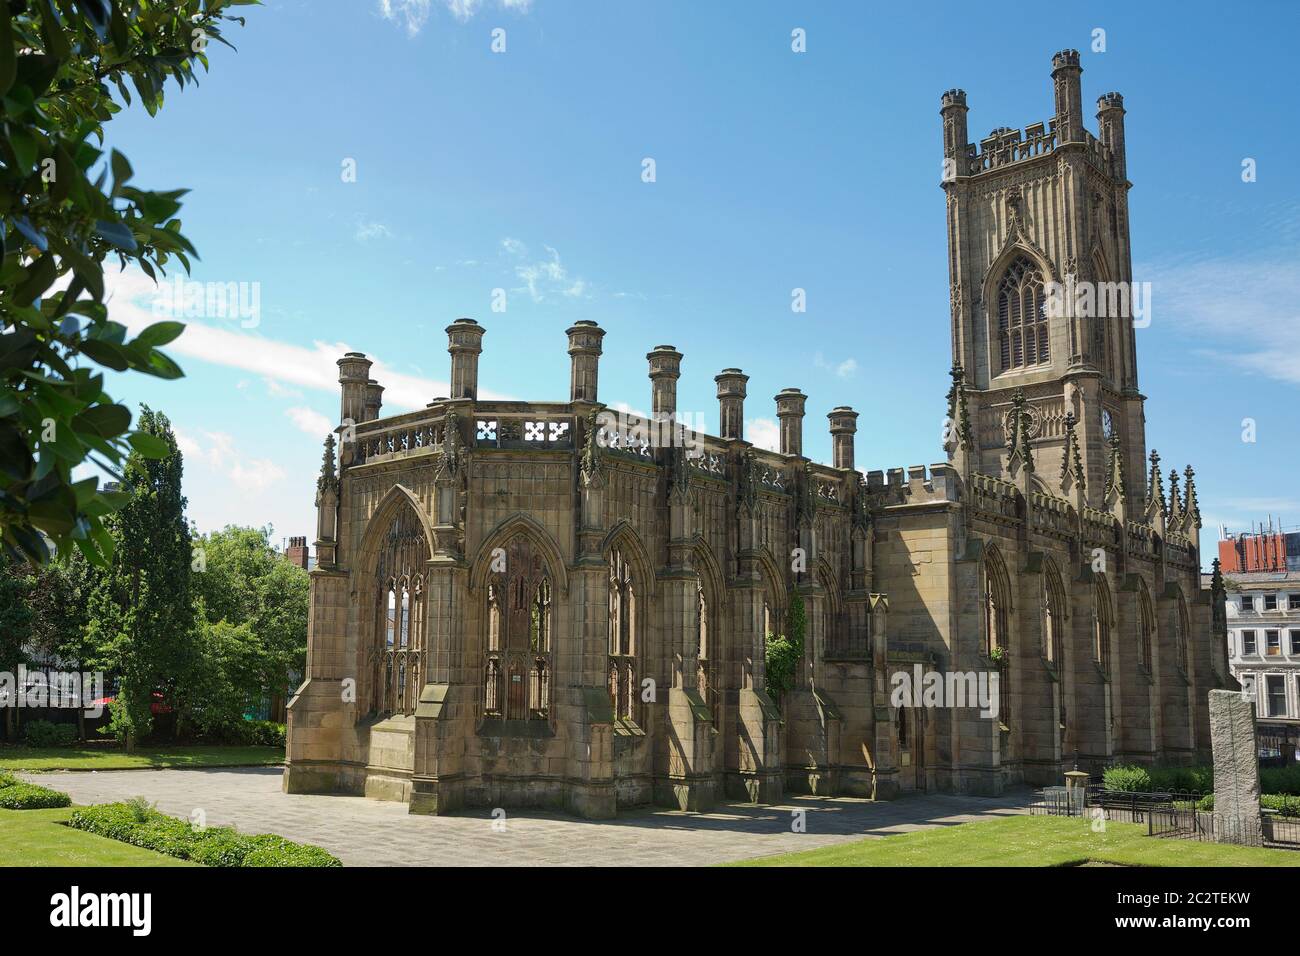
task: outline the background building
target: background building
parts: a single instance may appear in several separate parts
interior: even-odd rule
[[[1245,693],[1255,702],[1262,748],[1292,759],[1300,734],[1300,570],[1242,572],[1225,575],[1228,654],[1230,669]]]
[[[1239,572],[1300,571],[1300,530],[1284,531],[1280,527],[1275,530],[1271,518],[1268,523],[1248,532],[1235,534],[1227,532],[1226,528],[1221,528],[1218,550],[1221,570],[1225,575]]]

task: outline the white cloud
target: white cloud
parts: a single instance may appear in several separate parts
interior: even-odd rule
[[[187,318],[184,334],[164,348],[167,352],[253,373],[286,386],[300,386],[338,394],[338,360],[345,352],[357,350],[343,342],[314,341],[310,347],[271,339],[239,328],[236,322],[224,328]],[[135,269],[104,275],[111,317],[135,335],[156,321],[150,305],[156,293],[153,281]],[[425,407],[434,397],[450,394],[449,382],[400,373],[373,356],[371,375],[383,385],[385,407],[413,410]],[[509,399],[506,395],[479,389],[483,399]]]
[[[304,406],[295,406],[286,410],[285,414],[301,431],[318,438],[322,438],[333,430],[334,425],[326,416],[314,410]]]
[[[1134,279],[1152,283],[1151,319],[1153,327],[1168,322],[1200,338],[1223,341],[1223,346],[1197,350],[1201,354],[1280,381],[1300,385],[1300,352],[1275,347],[1277,342],[1291,342],[1300,336],[1300,266],[1296,256],[1274,256],[1256,261],[1191,257],[1135,266]]]
[[[770,451],[779,451],[780,445],[780,427],[776,421],[766,418],[758,418],[756,419],[747,419],[744,424],[746,440],[755,446]]]
[[[828,363],[822,353],[818,352],[814,358],[814,364],[817,368],[834,372],[839,378],[848,378],[855,374],[858,368],[858,364],[854,358],[849,358],[834,364]]]
[[[265,378],[264,380],[268,394],[274,397],[290,398],[303,396],[300,390],[287,387],[284,384],[273,378]],[[241,388],[244,387],[241,383]]]
[[[233,437],[227,433],[202,431],[197,435],[173,427],[178,446],[184,456],[187,467],[197,466],[222,477],[244,492],[262,492],[286,477],[285,470],[269,459],[249,458],[238,451]]]
[[[515,265],[515,274],[525,284],[518,291],[526,290],[534,302],[543,302],[548,296],[559,295],[570,298],[590,298],[590,287],[586,280],[580,277],[572,277],[562,263],[558,250],[544,244],[545,257],[531,261],[521,261]],[[502,250],[516,259],[528,259],[527,247],[518,240],[507,238],[501,241]]]
[[[433,0],[379,0],[379,12],[387,20],[403,23],[409,36],[417,36],[430,16]],[[441,0],[442,4],[455,19],[463,23],[468,22],[483,5],[483,0]],[[522,14],[529,13],[533,0],[498,0],[498,5],[503,9]]]
[[[391,230],[385,225],[376,221],[359,220],[354,234],[354,239],[359,242],[367,242],[372,240],[391,237]]]
[[[379,0],[379,9],[382,16],[387,20],[404,22],[408,35],[413,37],[418,34],[429,17],[432,0]]]

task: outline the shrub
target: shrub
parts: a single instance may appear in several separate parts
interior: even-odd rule
[[[1126,792],[1150,792],[1152,788],[1151,778],[1146,768],[1133,765],[1119,765],[1105,769],[1103,776],[1104,788],[1111,791]]]
[[[294,843],[272,834],[245,836],[228,827],[193,828],[188,822],[159,812],[140,797],[128,803],[105,804],[76,810],[69,821],[73,827],[175,857],[190,860],[207,866],[226,867],[255,866],[338,867],[342,865],[337,859],[319,847]]]
[[[1148,769],[1152,791],[1186,791],[1205,793],[1213,790],[1213,766],[1154,766]]]
[[[8,771],[0,771],[0,790],[14,785],[20,783],[19,779],[12,773]]]
[[[1285,816],[1292,817],[1300,816],[1300,796],[1285,794],[1263,794],[1261,798],[1261,808],[1272,810]]]
[[[1260,775],[1261,791],[1270,794],[1279,794],[1300,795],[1300,766],[1293,765],[1284,767],[1262,768]]]
[[[1284,816],[1291,817],[1300,816],[1300,797],[1292,795],[1265,793],[1260,796],[1260,804],[1262,809],[1274,811]],[[1210,811],[1214,809],[1214,794],[1208,794],[1199,801],[1196,806],[1197,810]]]
[[[313,845],[294,843],[272,834],[264,834],[245,838],[251,846],[241,865],[247,867],[341,867],[341,862],[321,848]]]
[[[27,744],[34,748],[44,748],[70,746],[76,741],[77,735],[76,726],[69,724],[58,724],[43,720],[35,720],[25,725],[25,739]]]
[[[262,721],[243,721],[232,730],[233,742],[246,745],[275,746],[284,747],[286,731],[284,724],[271,721]]]
[[[70,806],[71,800],[68,794],[32,784],[17,782],[0,790],[0,809],[19,810],[57,808]]]
[[[135,823],[144,823],[149,821],[151,817],[157,814],[155,806],[151,804],[142,796],[135,796],[126,801],[125,806]]]

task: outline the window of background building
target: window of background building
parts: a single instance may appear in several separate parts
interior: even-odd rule
[[[1255,630],[1245,630],[1241,632],[1242,636],[1242,653],[1244,657],[1257,654],[1256,634]]]
[[[1280,632],[1276,630],[1265,630],[1266,644],[1266,654],[1269,656],[1277,656],[1281,654]]]
[[[1268,594],[1264,596],[1264,611],[1272,611],[1277,610],[1277,595],[1273,594]]]
[[[1300,630],[1292,630],[1290,633],[1290,653],[1293,655],[1300,655]]]
[[[1253,596],[1242,595],[1240,599],[1240,608],[1244,611],[1252,611],[1254,608]]]
[[[1286,716],[1286,703],[1285,680],[1284,675],[1266,675],[1267,703],[1268,715],[1274,717]]]
[[[1288,609],[1300,611],[1300,593],[1291,593],[1288,598]]]

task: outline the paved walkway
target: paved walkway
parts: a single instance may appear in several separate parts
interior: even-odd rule
[[[185,818],[202,808],[208,825],[231,825],[246,833],[273,832],[290,839],[322,845],[348,865],[703,865],[813,848],[860,839],[1023,812],[1029,791],[1015,792],[996,799],[934,794],[876,803],[854,798],[789,797],[779,806],[725,804],[709,814],[697,814],[649,808],[623,812],[613,821],[587,821],[553,812],[508,810],[504,830],[494,829],[489,810],[473,810],[442,817],[410,815],[405,804],[347,796],[283,794],[280,768],[55,772],[29,777],[69,793],[77,804],[111,802],[142,794],[164,812]],[[806,833],[791,832],[794,810],[805,810]]]

